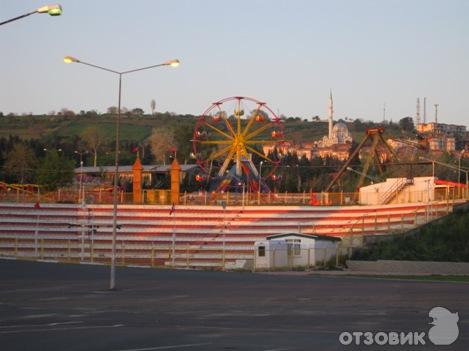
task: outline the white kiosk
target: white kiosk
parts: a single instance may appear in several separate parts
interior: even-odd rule
[[[295,233],[289,233],[285,234],[278,234],[266,237],[266,240],[257,241],[255,244],[255,269],[268,269],[302,267],[309,267],[325,263],[336,256],[338,244],[342,240],[336,237],[321,235],[310,235]]]

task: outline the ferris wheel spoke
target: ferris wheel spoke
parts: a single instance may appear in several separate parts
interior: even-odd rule
[[[222,118],[224,121],[228,129],[231,133],[233,137],[236,135],[236,134],[229,120],[224,116],[222,116]]]
[[[223,176],[231,161],[236,150],[235,146],[234,148],[233,146],[230,151],[224,161],[223,164],[218,173],[219,176]]]
[[[231,133],[233,137],[236,135],[236,134],[231,124],[227,118],[226,119],[226,114],[223,110],[222,112],[220,105],[222,104],[217,104],[218,112],[219,115],[223,120],[227,128]]]
[[[232,146],[231,144],[217,151],[209,157],[212,160],[216,159],[221,156],[225,154],[227,152],[232,148]]]
[[[252,126],[260,109],[261,105],[258,105],[257,109],[255,111],[252,115],[248,122],[247,126],[245,128],[242,134],[243,136],[247,136],[246,135]]]
[[[247,149],[252,152],[256,154],[266,160],[272,163],[275,161],[272,160],[268,157],[261,153],[255,149],[247,145],[245,145],[246,149]]]
[[[231,138],[233,137],[223,131],[207,123],[205,125],[220,134],[223,135],[229,139],[233,139]]]
[[[241,176],[242,175],[241,158],[242,154],[242,150],[238,149],[236,153],[236,174],[237,176]]]
[[[205,141],[199,141],[200,144],[208,144],[217,145],[232,144],[232,140],[207,140]]]
[[[271,140],[248,140],[243,143],[251,145],[260,144],[276,144],[275,141]]]
[[[235,114],[237,118],[237,131],[236,135],[241,135],[241,99],[238,99],[238,103],[237,108],[235,111]]]
[[[271,127],[270,123],[268,123],[264,125],[255,130],[249,134],[244,138],[249,139],[250,139],[258,135],[264,131]]]

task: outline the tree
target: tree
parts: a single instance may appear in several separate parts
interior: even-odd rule
[[[93,166],[96,167],[97,165],[98,156],[98,152],[100,148],[105,141],[103,134],[98,129],[96,126],[92,126],[85,129],[82,133],[82,137],[93,153]]]
[[[154,128],[149,139],[149,144],[151,145],[151,149],[155,159],[158,162],[165,162],[166,158],[166,155],[171,148],[175,146],[175,139],[173,130],[169,128],[165,127],[161,127],[159,128]]]
[[[75,116],[75,115],[74,111],[71,110],[67,108],[62,108],[60,112],[59,113],[59,114],[67,117],[71,117]]]
[[[402,130],[411,132],[412,131],[414,130],[414,125],[413,118],[411,117],[405,117],[399,120],[399,125]]]
[[[139,108],[134,108],[133,110],[132,108],[131,114],[135,116],[142,116],[144,113],[143,109]]]
[[[7,175],[11,176],[13,180],[21,184],[32,181],[33,179],[33,170],[37,163],[37,160],[31,148],[21,143],[16,143],[12,150],[7,154],[5,163],[4,168]]]
[[[74,170],[74,162],[63,155],[54,150],[47,152],[46,156],[41,160],[40,165],[37,171],[37,183],[49,190],[55,190],[60,187],[68,185],[73,182]]]
[[[118,110],[119,109],[115,106],[111,106],[107,108],[107,113],[109,114],[113,114],[111,115],[117,114]]]
[[[151,111],[153,117],[155,113],[156,103],[154,99],[152,99],[150,104],[151,108]]]

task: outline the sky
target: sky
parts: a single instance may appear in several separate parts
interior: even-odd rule
[[[213,102],[229,96],[246,96],[265,101],[269,107],[280,114],[311,119],[314,115],[326,116],[329,92],[333,92],[335,116],[381,121],[386,104],[386,119],[396,121],[406,116],[415,116],[416,97],[427,97],[427,120],[434,117],[434,104],[439,104],[439,122],[468,125],[469,75],[469,1],[461,0],[321,0],[240,0],[234,1],[212,0],[134,0],[59,0],[64,13],[59,18],[36,14],[0,27],[0,111],[5,114],[10,112],[42,114],[67,108],[75,111],[95,109],[102,112],[117,104],[118,90],[117,76],[82,65],[63,63],[63,56],[71,55],[83,61],[122,71],[160,63],[173,58],[182,60],[179,68],[161,67],[128,75],[123,77],[122,104],[129,109],[139,107],[150,113],[150,101],[155,98],[157,111],[199,115]],[[0,22],[33,10],[48,2],[28,0],[0,0]]]

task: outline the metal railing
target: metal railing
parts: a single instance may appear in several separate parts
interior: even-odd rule
[[[362,194],[363,200],[358,192],[345,192],[327,193],[323,192],[281,193],[250,193],[212,192],[200,191],[189,193],[181,193],[179,203],[183,205],[220,205],[223,201],[227,206],[288,205],[313,206],[348,206],[360,204],[360,200],[367,202],[368,193]],[[0,202],[51,203],[81,203],[81,197],[76,188],[65,188],[53,192],[43,193],[36,193],[14,189],[7,191],[0,191]],[[430,192],[426,190],[418,191],[403,191],[402,199],[394,201],[385,201],[391,203],[425,203],[429,201],[444,201],[453,202],[459,200],[469,200],[469,188],[459,187],[442,187]],[[118,200],[120,204],[172,205],[170,190],[163,189],[143,190],[142,202],[135,203],[131,192],[119,192]],[[84,203],[89,204],[112,204],[112,189],[84,190]],[[380,196],[376,199],[380,204],[384,197]],[[382,194],[388,196],[388,191]]]
[[[153,242],[146,242],[145,244],[122,240],[118,240],[116,244],[116,261],[118,265],[127,266],[167,267],[193,269],[212,269],[223,270],[227,269],[262,270],[291,269],[307,269],[315,267],[338,266],[340,257],[351,255],[352,246],[340,245],[336,248],[316,248],[295,250],[295,252],[288,252],[276,249],[265,252],[270,257],[267,263],[260,262],[257,248],[251,245],[240,252],[239,248],[219,245],[215,247],[198,247],[185,243],[176,243],[175,250],[171,244],[157,244]],[[110,242],[105,244],[87,237],[83,240],[78,236],[74,239],[56,240],[39,235],[38,241],[17,237],[13,238],[7,243],[3,238],[0,249],[0,257],[30,260],[41,260],[72,263],[83,263],[109,265],[111,260]]]

